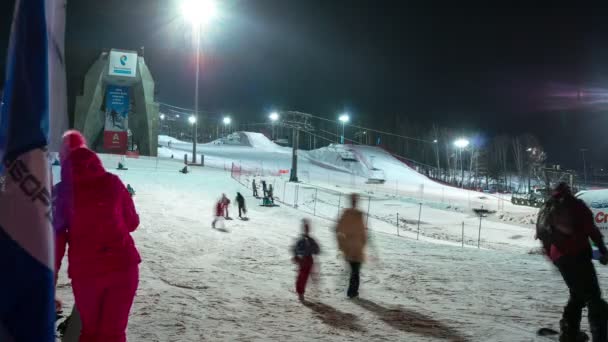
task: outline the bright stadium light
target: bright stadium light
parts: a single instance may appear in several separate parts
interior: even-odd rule
[[[223,119],[223,123],[226,125],[230,125],[231,123],[231,118],[229,117],[224,117]]]
[[[274,112],[270,113],[269,117],[271,121],[276,122],[279,118],[279,114],[277,112]]]
[[[459,155],[461,171],[461,178],[460,183],[461,181],[461,187],[464,187],[464,179],[465,177],[464,172],[464,168],[463,151],[470,143],[468,139],[462,138],[458,139],[454,141],[454,146],[459,149]]]
[[[165,114],[160,114],[160,120],[164,120],[165,118]]]
[[[197,121],[196,117],[193,115],[191,115],[188,119],[188,120],[190,123],[191,124],[195,124]]]
[[[461,138],[454,141],[454,146],[458,148],[463,149],[467,147],[470,143],[469,140],[462,138]]]
[[[338,119],[342,124],[342,133],[340,137],[340,143],[344,145],[345,125],[350,119],[349,115],[347,113],[343,113],[345,114],[340,115]]]
[[[216,2],[212,0],[182,0],[181,5],[181,11],[184,18],[187,21],[194,27],[198,27],[208,25],[218,14],[218,10]]]
[[[178,119],[181,117],[179,116],[181,115],[177,114],[174,116]]]

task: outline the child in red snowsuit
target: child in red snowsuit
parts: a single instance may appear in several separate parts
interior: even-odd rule
[[[305,288],[314,264],[314,260],[313,256],[320,253],[320,248],[316,241],[309,235],[310,231],[310,221],[307,219],[302,219],[302,226],[303,234],[297,241],[293,248],[293,255],[294,253],[293,261],[299,265],[299,270],[296,281],[296,291],[300,301],[304,301]]]
[[[98,341],[111,342],[125,342],[129,314],[139,282],[139,264],[141,259],[130,234],[139,226],[139,219],[132,198],[121,180],[116,176],[106,172],[96,154],[83,146],[70,152],[62,162],[62,181],[57,186],[53,222],[56,235],[56,273],[60,268],[62,259],[68,244],[68,274],[71,279],[76,306],[81,316],[82,326],[80,342]]]
[[[224,217],[228,218],[227,209],[227,208],[230,202],[227,197],[223,194],[222,193],[222,198],[216,203],[215,208],[215,217],[212,223],[212,228],[216,228],[217,221],[218,222],[223,222]]]

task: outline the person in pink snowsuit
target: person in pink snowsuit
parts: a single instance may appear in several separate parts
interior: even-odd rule
[[[60,270],[62,257],[68,244],[68,276],[71,278],[76,307],[80,314],[82,323],[80,342],[102,341],[107,342],[125,342],[129,314],[139,282],[139,265],[141,259],[131,234],[139,225],[139,218],[132,199],[124,184],[118,177],[107,172],[96,154],[85,147],[79,147],[68,151],[62,160],[61,176],[62,180],[57,186],[53,222],[56,235],[56,272]]]

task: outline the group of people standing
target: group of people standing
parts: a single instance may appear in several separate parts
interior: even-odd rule
[[[274,189],[272,184],[267,184],[265,180],[261,180],[262,189],[263,197],[262,195],[263,201],[263,205],[270,205],[274,204]],[[258,187],[255,179],[252,180],[252,185],[253,197],[258,198],[259,198],[258,189]]]
[[[56,246],[55,266],[56,280],[67,246],[68,256],[68,275],[71,280],[76,308],[82,324],[79,342],[103,341],[112,342],[126,342],[126,331],[130,312],[139,282],[139,266],[141,259],[131,234],[138,227],[140,222],[130,193],[118,177],[106,171],[96,153],[88,149],[84,138],[78,131],[67,131],[63,137],[63,144],[60,152],[61,180],[53,189],[53,224]],[[56,298],[56,310],[61,310],[62,302]]]

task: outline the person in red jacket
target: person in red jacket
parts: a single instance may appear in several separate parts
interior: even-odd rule
[[[576,341],[581,337],[580,326],[583,307],[588,306],[588,316],[593,342],[608,342],[608,305],[602,298],[595,269],[592,263],[592,250],[589,240],[593,241],[598,248],[601,255],[600,262],[605,265],[608,261],[608,252],[599,229],[595,225],[591,211],[584,202],[573,195],[567,185],[562,183],[556,189],[540,211],[537,226],[537,236],[541,241],[545,252],[559,270],[570,292],[570,298],[564,310],[562,319],[560,323],[560,341]]]
[[[131,234],[139,225],[139,218],[132,199],[124,184],[118,177],[107,172],[96,154],[84,146],[69,151],[62,163],[61,175],[62,181],[57,186],[53,222],[56,235],[56,272],[60,270],[62,257],[68,244],[68,276],[71,278],[76,307],[80,314],[82,322],[80,342],[98,341],[117,342],[126,341],[126,331],[129,314],[139,282],[139,265],[141,259]]]

